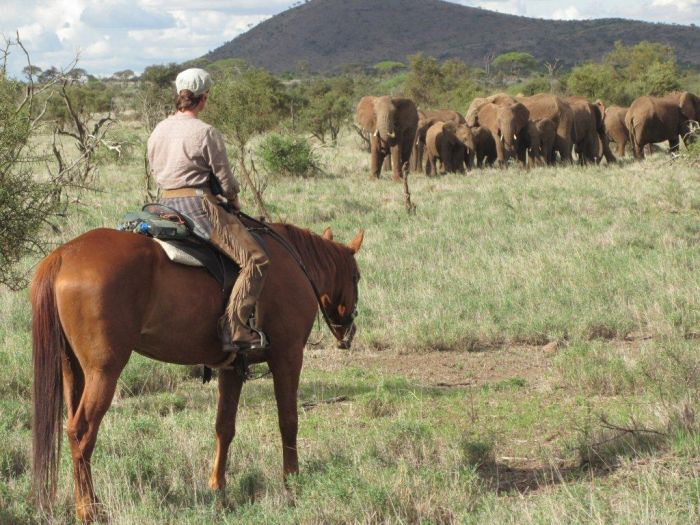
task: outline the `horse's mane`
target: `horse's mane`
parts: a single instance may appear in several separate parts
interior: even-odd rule
[[[320,282],[323,275],[327,275],[329,271],[341,276],[352,275],[355,269],[354,262],[350,249],[344,245],[327,239],[307,229],[303,229],[289,224],[279,224],[278,226],[284,230],[284,235],[297,251],[315,284]]]

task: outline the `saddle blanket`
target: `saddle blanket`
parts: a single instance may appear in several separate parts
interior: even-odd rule
[[[171,261],[188,266],[199,267],[204,267],[203,263],[192,255],[179,247],[154,237],[153,240],[159,244]]]

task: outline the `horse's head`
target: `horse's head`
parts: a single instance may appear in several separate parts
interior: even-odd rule
[[[331,293],[322,293],[320,301],[331,330],[338,341],[338,348],[349,349],[356,332],[355,318],[357,314],[357,305],[359,297],[358,286],[360,275],[354,256],[360,249],[364,238],[364,231],[360,231],[357,235],[347,246],[345,264],[338,266],[335,284]],[[322,235],[326,240],[333,241],[333,236],[331,229],[327,228]]]

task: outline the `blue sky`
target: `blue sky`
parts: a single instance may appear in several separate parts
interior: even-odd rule
[[[77,52],[80,57],[79,66],[94,74],[107,76],[118,70],[131,69],[139,74],[145,66],[156,63],[179,62],[200,56],[226,42],[262,21],[292,5],[289,0],[3,0],[0,33],[6,37],[13,36],[17,30],[29,51],[35,64],[43,68],[68,65]],[[618,17],[660,22],[700,25],[700,0],[452,0],[456,3],[531,17],[561,19],[581,19]],[[9,57],[9,71],[16,76],[27,62],[16,52]]]

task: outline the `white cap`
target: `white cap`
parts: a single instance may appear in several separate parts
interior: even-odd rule
[[[183,71],[178,74],[175,81],[177,93],[183,90],[190,90],[196,97],[208,92],[212,85],[212,81],[209,73],[202,69],[198,68],[190,68]]]

